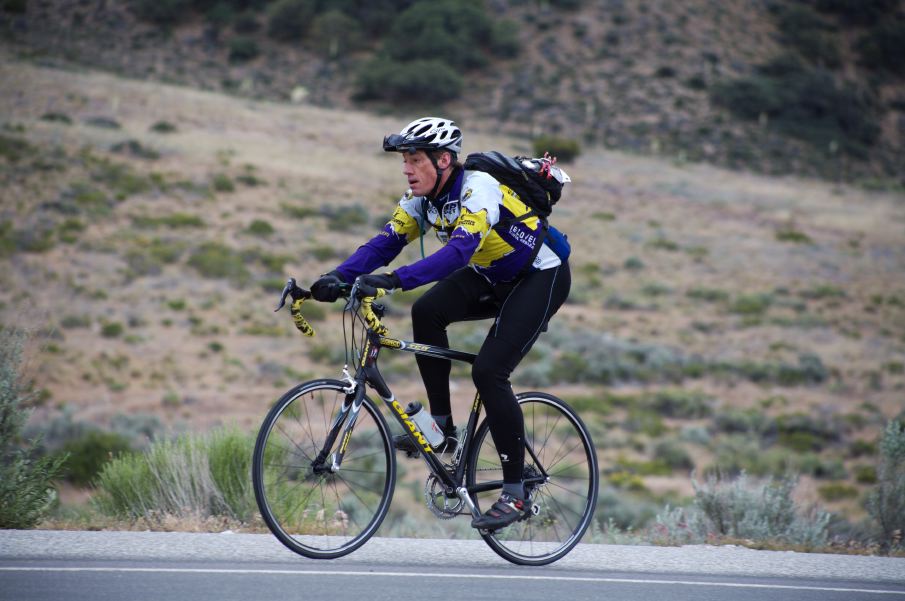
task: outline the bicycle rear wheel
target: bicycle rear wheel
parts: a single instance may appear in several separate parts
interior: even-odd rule
[[[579,541],[591,522],[597,499],[599,474],[596,453],[590,436],[581,419],[564,401],[546,393],[532,392],[516,395],[524,416],[526,445],[534,453],[525,452],[525,478],[537,477],[545,472],[549,478],[530,489],[531,501],[539,507],[539,513],[498,531],[481,533],[482,538],[497,554],[511,562],[523,565],[545,565],[564,557]],[[480,510],[489,508],[499,496],[502,483],[501,463],[486,418],[478,428],[468,457],[467,484],[468,490],[478,490],[472,497]]]
[[[352,552],[366,542],[375,532],[386,515],[393,493],[396,470],[395,459],[386,422],[371,400],[365,396],[352,435],[348,441],[340,469],[334,473],[328,468],[332,454],[342,443],[342,428],[326,457],[326,462],[318,464],[316,460],[344,402],[353,400],[342,390],[346,383],[336,380],[317,380],[297,386],[281,397],[266,416],[258,435],[254,451],[252,475],[256,499],[262,518],[276,537],[288,548],[306,557],[317,559],[332,559]]]

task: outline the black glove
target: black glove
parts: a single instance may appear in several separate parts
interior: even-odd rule
[[[358,286],[359,296],[375,296],[377,288],[382,288],[388,291],[402,286],[398,276],[394,273],[386,273],[384,274],[376,274],[359,276],[357,280]]]
[[[314,299],[321,302],[333,302],[337,300],[341,294],[341,287],[345,282],[341,275],[337,271],[333,271],[323,275],[311,285],[311,294]]]

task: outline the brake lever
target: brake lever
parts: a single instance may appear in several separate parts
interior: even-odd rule
[[[311,298],[311,292],[297,286],[297,281],[293,278],[289,278],[282,292],[278,305],[274,311],[276,312],[283,308],[286,302],[287,296],[291,296],[293,300],[297,300],[301,298],[306,299]]]

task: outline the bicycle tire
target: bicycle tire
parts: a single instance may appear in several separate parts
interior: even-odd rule
[[[549,564],[563,557],[578,543],[592,521],[597,499],[599,480],[597,456],[588,430],[576,412],[558,397],[541,392],[526,392],[516,396],[524,414],[526,440],[550,478],[531,491],[531,501],[539,506],[539,513],[495,532],[479,532],[483,539],[498,555],[515,564],[536,566]],[[477,429],[469,452],[466,481],[469,489],[483,483],[502,482],[501,463],[489,431],[489,422],[485,419]],[[478,508],[489,508],[499,496],[501,489],[495,488],[472,495]],[[526,452],[525,463],[526,476],[540,474],[532,456]]]
[[[333,559],[350,553],[365,543],[377,530],[387,513],[393,495],[396,475],[396,462],[386,421],[372,401],[365,396],[339,471],[316,474],[312,468],[313,459],[322,448],[328,431],[347,394],[342,390],[348,384],[338,380],[315,380],[297,386],[283,395],[270,410],[258,433],[253,456],[252,475],[255,495],[260,514],[270,530],[286,547],[299,554],[312,559]],[[338,439],[331,452],[341,443]]]

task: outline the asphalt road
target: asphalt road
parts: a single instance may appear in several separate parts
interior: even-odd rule
[[[376,538],[348,557],[330,561],[314,561],[294,555],[269,535],[106,532],[0,531],[0,600],[20,601],[41,600],[218,600],[360,600],[453,598],[463,600],[647,600],[668,597],[668,601],[739,600],[810,600],[905,599],[905,559],[760,551],[736,547],[687,546],[682,548],[602,545],[579,545],[569,556],[550,566],[534,568],[511,565],[493,554],[481,541],[420,540]]]

